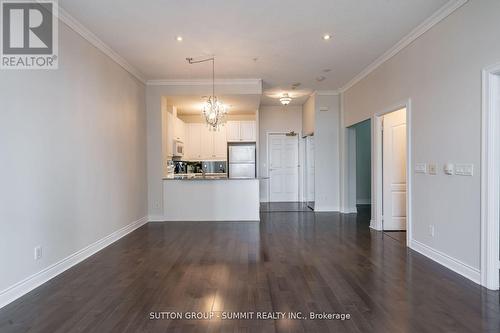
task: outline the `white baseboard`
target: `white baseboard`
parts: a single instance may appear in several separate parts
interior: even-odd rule
[[[370,218],[370,223],[369,227],[374,230],[380,231],[383,229],[378,228],[378,226],[376,220],[372,218],[371,220]]]
[[[9,287],[1,291],[0,292],[0,308],[1,308],[10,303],[34,289],[94,254],[115,242],[126,235],[140,227],[148,222],[148,218],[144,217],[131,223],[103,238],[95,242],[50,266]]]
[[[358,213],[357,212],[357,208],[355,207],[345,207],[341,212],[341,213],[346,214]]]
[[[148,218],[148,222],[161,222],[166,221],[165,217],[162,215],[149,215]]]
[[[315,205],[314,210],[316,212],[340,212],[340,211],[339,207],[320,206],[319,206]]]
[[[478,284],[480,284],[480,272],[479,270],[443,253],[424,244],[413,239],[411,242],[410,248],[455,272],[465,277]]]

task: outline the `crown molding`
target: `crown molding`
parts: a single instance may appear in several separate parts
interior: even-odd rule
[[[116,52],[94,34],[66,11],[59,5],[58,10],[58,14],[59,20],[65,24],[74,31],[106,55],[141,82],[146,85],[146,80],[141,72],[130,64]]]
[[[375,70],[384,63],[393,57],[437,24],[468,2],[468,0],[450,0],[431,16],[418,26],[386,52],[363,70],[344,86],[339,91],[343,93],[352,87]]]
[[[339,90],[316,90],[310,95],[313,96],[333,96],[338,95],[342,92]]]
[[[149,80],[145,83],[150,86],[195,86],[212,85],[212,79],[178,79],[180,80],[172,79],[166,79],[162,80]],[[215,85],[258,85],[262,86],[262,79],[219,79],[215,81]]]

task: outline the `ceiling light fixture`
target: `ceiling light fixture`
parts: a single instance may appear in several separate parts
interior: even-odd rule
[[[215,56],[210,58],[194,61],[193,58],[186,58],[189,64],[193,64],[205,62],[212,61],[212,95],[208,97],[202,108],[202,114],[210,130],[219,130],[221,126],[225,125],[226,119],[227,109],[225,105],[221,102],[220,102],[215,94]]]
[[[282,105],[286,106],[287,105],[291,102],[292,98],[287,94],[289,93],[284,93],[282,97],[279,99]]]
[[[324,40],[330,40],[331,39],[331,35],[329,34],[324,34],[323,37]]]
[[[177,35],[176,40],[179,42],[183,41],[183,37],[182,36],[178,36]]]

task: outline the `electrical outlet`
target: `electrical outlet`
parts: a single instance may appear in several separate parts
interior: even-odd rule
[[[154,206],[154,208],[159,209],[160,208],[160,204],[159,201],[155,201]]]
[[[42,247],[39,246],[34,248],[34,260],[36,260],[36,261],[41,259],[42,257]]]
[[[432,237],[436,236],[435,235],[435,229],[434,225],[429,225],[429,232]]]

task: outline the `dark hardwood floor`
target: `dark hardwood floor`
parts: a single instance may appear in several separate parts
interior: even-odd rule
[[[314,332],[500,332],[499,294],[482,288],[420,255],[405,248],[401,242],[380,232],[370,231],[366,217],[331,213],[291,212],[261,212],[262,222],[173,222],[148,224],[16,301],[0,310],[0,332]],[[350,313],[351,320],[220,320],[149,320],[150,312],[211,311],[289,311]]]

